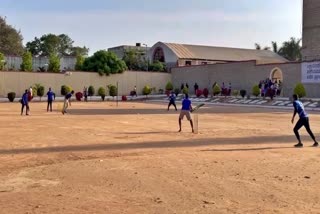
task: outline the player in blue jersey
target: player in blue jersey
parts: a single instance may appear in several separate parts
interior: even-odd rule
[[[294,95],[293,96],[293,101],[294,113],[292,119],[292,123],[294,123],[294,120],[297,113],[299,114],[299,119],[294,128],[294,132],[297,138],[298,142],[299,143],[294,146],[297,147],[303,147],[303,145],[301,142],[300,136],[298,130],[303,126],[305,127],[310,136],[313,140],[314,142],[313,147],[317,147],[319,145],[315,138],[315,137],[310,128],[308,115],[305,111],[303,104],[298,100],[298,96],[296,94]]]
[[[192,128],[192,132],[194,133],[193,122],[191,118],[191,114],[190,112],[192,109],[191,101],[188,98],[188,94],[185,94],[185,97],[183,101],[182,102],[182,107],[181,112],[179,118],[179,132],[181,132],[181,123],[185,115],[190,122],[191,128]]]
[[[50,108],[50,112],[52,112],[52,105],[54,98],[55,100],[55,95],[51,88],[49,88],[49,91],[47,93],[47,112],[49,112],[49,108]]]

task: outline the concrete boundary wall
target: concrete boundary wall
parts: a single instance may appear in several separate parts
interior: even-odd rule
[[[127,71],[121,74],[115,74],[108,76],[100,76],[96,73],[90,72],[72,72],[72,75],[59,74],[53,73],[22,72],[0,72],[0,97],[6,97],[8,92],[15,92],[20,97],[24,90],[37,83],[44,85],[46,91],[50,86],[55,91],[57,95],[60,95],[60,89],[62,85],[69,85],[73,88],[75,92],[82,91],[84,86],[94,85],[97,93],[98,87],[107,87],[107,85],[112,84],[116,85],[119,81],[119,95],[127,95],[137,86],[138,93],[141,94],[142,88],[146,85],[156,88],[157,92],[160,89],[164,89],[167,82],[171,80],[171,74],[167,73],[147,72],[139,72]]]
[[[252,88],[254,85],[259,83],[259,81],[270,77],[272,72],[275,69],[281,70],[283,77],[283,96],[291,96],[296,85],[296,84],[301,82],[301,63],[288,63],[274,64],[256,65],[255,61],[249,61],[245,62],[239,62],[223,64],[208,65],[172,68],[172,79],[175,87],[180,87],[181,83],[188,83],[193,93],[193,85],[197,82],[201,89],[206,88],[211,89],[214,82],[216,82],[221,86],[223,81],[227,87],[230,81],[232,85],[232,90],[236,90],[245,89],[250,95],[252,92]],[[308,97],[320,97],[320,84],[304,84]]]

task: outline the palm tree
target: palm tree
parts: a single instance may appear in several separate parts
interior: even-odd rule
[[[277,42],[273,41],[272,42],[272,46],[273,52],[278,53],[279,53],[278,46]]]
[[[270,50],[270,47],[266,46],[262,49],[261,45],[257,43],[255,43],[255,49],[258,50]]]
[[[291,37],[289,41],[284,42],[280,50],[279,49],[279,54],[287,59],[291,61],[300,61],[302,58],[301,52],[301,48],[300,43],[301,43],[301,39],[296,39],[298,38]]]

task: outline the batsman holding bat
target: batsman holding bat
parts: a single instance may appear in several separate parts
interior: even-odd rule
[[[191,102],[188,97],[188,94],[185,94],[185,97],[183,101],[182,102],[182,107],[179,118],[179,132],[181,132],[182,131],[181,126],[181,121],[183,120],[184,116],[186,116],[188,120],[189,122],[190,120],[191,129],[192,127],[192,132],[194,133],[193,121],[192,120],[190,111],[192,111],[192,107]]]

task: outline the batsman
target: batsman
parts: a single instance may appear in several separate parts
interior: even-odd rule
[[[182,107],[179,118],[179,132],[181,132],[182,131],[181,126],[182,121],[185,115],[187,118],[189,122],[190,120],[191,129],[192,127],[192,131],[194,134],[194,130],[193,123],[191,116],[191,113],[190,113],[192,110],[191,100],[189,100],[189,98],[188,94],[185,94],[185,97],[183,101],[182,102]]]

